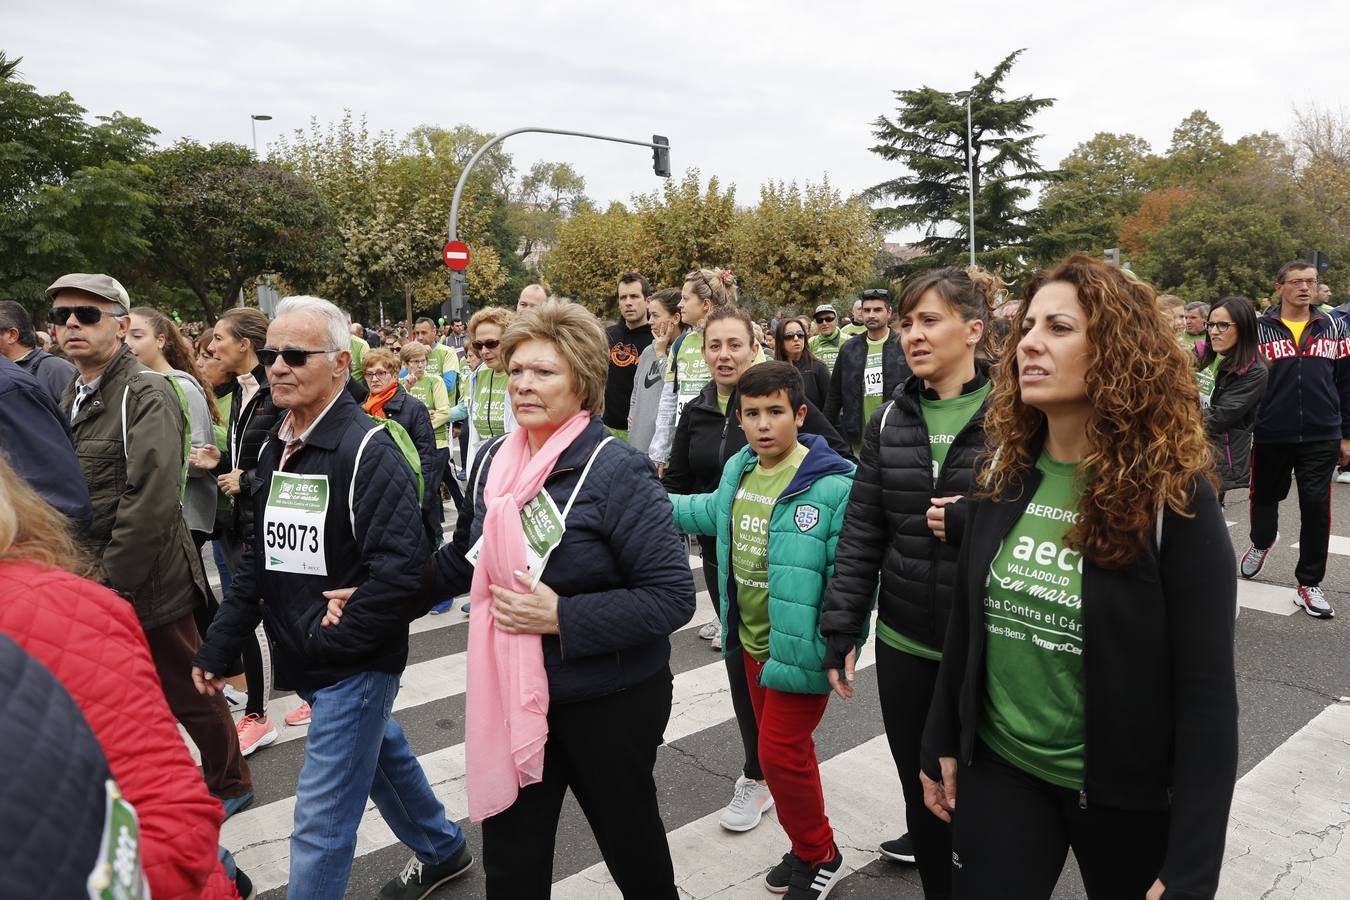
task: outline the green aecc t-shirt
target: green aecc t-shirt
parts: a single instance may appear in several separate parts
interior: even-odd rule
[[[808,452],[805,446],[799,444],[786,458],[770,469],[758,465],[744,476],[735,494],[732,507],[730,561],[736,585],[739,614],[739,637],[744,650],[759,663],[769,660],[769,621],[768,558],[769,526],[775,502],[790,483]]]
[[[1080,495],[1075,486],[1076,464],[1058,462],[1044,452],[1036,464],[1044,477],[1025,511],[1005,539],[990,568],[984,618],[986,634],[986,688],[978,735],[989,747],[1013,765],[1051,784],[1077,790],[1083,785],[1085,731],[1083,665],[1083,623],[1081,613],[1082,555],[1064,546],[1064,536],[1078,518]]]

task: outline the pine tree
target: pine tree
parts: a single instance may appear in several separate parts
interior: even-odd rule
[[[925,87],[894,91],[898,108],[895,117],[878,116],[873,133],[879,143],[870,148],[884,159],[902,164],[907,173],[874,186],[864,194],[869,200],[896,203],[877,210],[878,221],[885,230],[922,225],[926,236],[918,243],[926,255],[899,269],[963,263],[969,246],[967,176],[967,120],[965,95]],[[1007,97],[1002,84],[1022,50],[1009,54],[987,75],[976,74],[970,96],[971,108],[970,149],[974,178],[976,252],[981,264],[1009,271],[1020,268],[1021,247],[1030,235],[1023,204],[1035,184],[1055,180],[1056,173],[1043,169],[1036,160],[1035,145],[1042,135],[1031,133],[1030,117],[1055,103],[1053,98]]]

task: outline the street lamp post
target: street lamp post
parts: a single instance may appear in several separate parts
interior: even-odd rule
[[[270,121],[274,117],[264,114],[251,114],[251,127],[253,147],[256,158],[258,155],[258,150],[256,130],[256,123],[260,121]]]
[[[464,167],[453,194],[448,225],[448,236],[450,241],[457,241],[457,217],[462,194],[473,168],[487,151],[510,136],[523,133],[544,133],[579,137],[649,147],[654,150],[654,172],[665,177],[669,177],[669,143],[667,139],[654,135],[653,140],[649,142],[576,131],[534,127],[523,127],[501,133],[491,138],[474,153]],[[463,315],[464,272],[455,270],[451,275],[451,301],[452,315]]]
[[[973,139],[971,103],[973,93],[973,89],[959,92],[953,95],[958,99],[964,98],[966,107],[967,119],[967,134],[966,153],[967,159],[968,195],[969,265],[973,267],[976,263],[975,252],[975,223],[973,157]]]

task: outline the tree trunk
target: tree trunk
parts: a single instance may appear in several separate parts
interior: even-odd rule
[[[198,299],[201,306],[205,322],[212,324],[217,320],[218,316],[215,306],[209,295],[209,293],[205,288],[194,285],[192,288],[194,294]]]

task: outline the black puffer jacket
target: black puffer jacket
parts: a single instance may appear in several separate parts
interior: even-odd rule
[[[1263,359],[1259,357],[1239,372],[1221,367],[1209,403],[1204,412],[1204,424],[1214,452],[1216,468],[1224,491],[1247,486],[1250,480],[1250,466],[1253,426],[1267,385],[1268,371]]]
[[[602,697],[639,684],[669,667],[670,635],[691,620],[695,606],[695,589],[684,546],[676,531],[672,508],[645,455],[621,441],[612,440],[600,448],[568,514],[564,536],[542,571],[541,582],[558,593],[558,635],[543,635],[542,646],[552,704]],[[453,539],[434,554],[431,596],[438,599],[468,591],[474,571],[463,555],[481,538],[485,508],[483,490],[504,436],[484,444],[468,479],[467,514],[459,517]],[[544,487],[562,511],[598,445],[610,435],[597,416],[560,456]]]
[[[686,405],[679,421],[671,451],[670,463],[661,484],[668,492],[678,494],[706,493],[717,489],[725,463],[747,443],[737,414],[737,393],[733,390],[724,415],[717,402],[717,384],[710,380],[700,395]],[[851,449],[820,411],[808,401],[806,418],[800,432],[822,436],[836,452],[852,463],[855,459]]]
[[[308,440],[286,463],[285,472],[325,477],[328,487],[321,560],[326,574],[300,574],[267,569],[268,554],[262,540],[247,546],[228,594],[217,612],[194,664],[214,673],[224,672],[261,619],[276,649],[273,656],[278,687],[319,689],[365,671],[402,673],[408,653],[408,603],[417,594],[429,553],[412,472],[398,447],[344,390],[314,429]],[[283,444],[273,432],[260,454],[248,501],[259,524],[259,539],[266,535],[265,509]],[[322,591],[357,586],[338,625],[319,627],[328,604]],[[357,471],[357,454],[369,431],[376,431],[365,444]]]
[[[105,755],[75,702],[53,675],[11,638],[0,633],[0,762],[6,775],[0,782],[0,896],[42,898],[88,897],[86,880],[98,864],[105,823],[106,787],[111,776]]]
[[[831,377],[828,395],[824,411],[827,418],[852,446],[859,443],[866,424],[863,420],[863,382],[868,352],[868,339],[865,332],[847,340],[839,352]],[[893,397],[895,392],[911,374],[903,354],[898,336],[890,332],[882,351],[882,397]]]
[[[284,412],[273,404],[265,366],[259,364],[250,372],[260,386],[245,408],[242,402],[243,388],[236,382],[233,387],[226,436],[226,446],[221,448],[221,461],[214,471],[218,474],[226,474],[236,469],[242,470],[240,493],[233,498],[232,530],[236,540],[247,542],[252,541],[253,521],[252,505],[248,500],[253,490],[253,471],[257,465],[259,454],[268,435],[276,426]]]
[[[936,486],[933,482],[930,437],[919,405],[923,382],[912,375],[872,420],[863,441],[861,456],[836,553],[836,574],[827,587],[820,622],[821,633],[827,638],[826,668],[841,668],[844,654],[854,646],[866,623],[880,574],[879,619],[895,631],[931,647],[941,647],[945,636],[967,506],[963,500],[946,507],[947,541],[938,541],[925,521],[933,497],[969,493],[985,447],[982,405],[950,446]],[[987,368],[981,364],[974,379],[963,386],[962,394],[977,390],[987,382]]]
[[[424,487],[424,493],[422,505],[423,521],[433,546],[439,546],[441,537],[441,517],[439,513],[440,500],[435,437],[427,408],[421,400],[408,394],[400,384],[393,397],[388,400],[383,407],[389,418],[396,422],[407,431],[418,451]]]

